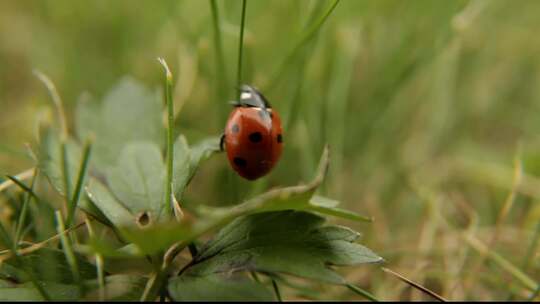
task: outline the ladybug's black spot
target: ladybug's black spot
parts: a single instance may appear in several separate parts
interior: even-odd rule
[[[238,124],[234,124],[231,129],[233,133],[237,133],[239,132],[239,128]]]
[[[259,142],[262,140],[262,134],[259,132],[254,132],[249,135],[249,140],[254,143],[258,143]]]
[[[282,135],[283,134],[278,134],[277,137],[277,141],[278,143],[282,143],[283,142]]]
[[[241,167],[245,167],[247,164],[246,160],[240,157],[235,157],[233,160],[233,161],[237,166]]]

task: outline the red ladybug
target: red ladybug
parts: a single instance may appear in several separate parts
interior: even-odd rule
[[[231,113],[227,122],[224,134],[221,139],[220,148],[226,150],[229,162],[233,169],[241,176],[249,180],[254,180],[267,174],[274,166],[281,156],[283,144],[281,121],[278,113],[272,109],[265,97],[254,87],[247,85],[243,85],[241,89],[240,101],[233,103],[235,107]]]

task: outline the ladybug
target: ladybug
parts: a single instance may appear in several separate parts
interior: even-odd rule
[[[244,84],[241,88],[240,100],[231,103],[235,106],[227,121],[224,133],[221,138],[220,145],[221,151],[225,150],[231,167],[241,176],[249,180],[255,180],[269,173],[281,156],[283,145],[283,141],[281,121],[278,112],[274,111],[264,96],[254,87]]]

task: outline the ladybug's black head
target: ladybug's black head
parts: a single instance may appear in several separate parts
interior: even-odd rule
[[[264,96],[259,92],[256,88],[249,85],[242,85],[240,97],[240,101],[235,104],[235,106],[253,107],[264,108],[271,108],[271,106]]]

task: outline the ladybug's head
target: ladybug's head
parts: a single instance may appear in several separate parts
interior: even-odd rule
[[[267,100],[255,87],[248,85],[243,84],[240,90],[241,90],[240,97],[240,101],[234,103],[235,106],[251,107],[264,108],[271,108],[270,104]]]

